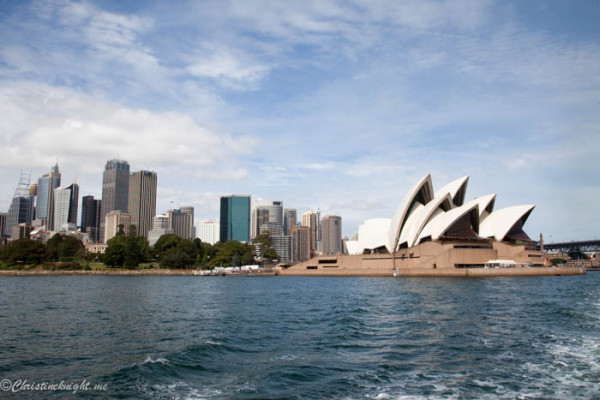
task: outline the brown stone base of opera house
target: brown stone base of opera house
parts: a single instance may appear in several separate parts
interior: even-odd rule
[[[398,250],[395,255],[387,254],[376,254],[321,256],[284,268],[278,269],[277,274],[283,276],[357,276],[388,277],[392,276],[405,277],[477,277],[500,276],[543,276],[566,275],[581,275],[586,273],[585,268],[556,267],[545,266],[545,255],[529,245],[492,241],[458,241],[426,242],[412,248]],[[513,260],[517,267],[505,268],[485,268],[489,260]]]

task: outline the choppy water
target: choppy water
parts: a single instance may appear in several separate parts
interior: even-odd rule
[[[81,382],[106,385],[106,390],[77,391],[42,391],[0,392],[5,395],[33,398],[80,396],[102,398],[193,399],[265,398],[480,399],[547,399],[600,398],[600,272],[581,277],[465,278],[312,278],[290,277],[252,278],[152,277],[0,277],[0,379],[13,383],[21,378],[33,382]]]

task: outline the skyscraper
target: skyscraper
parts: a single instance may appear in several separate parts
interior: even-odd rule
[[[272,236],[271,239],[272,247],[275,251],[279,257],[280,261],[289,263],[292,262],[292,236]]]
[[[333,215],[324,215],[322,222],[322,227],[323,239],[322,243],[324,256],[325,255],[343,254],[342,235],[342,224],[341,217]]]
[[[88,233],[88,237],[91,242],[98,242],[100,239],[99,235],[101,207],[101,200],[95,198],[89,195],[82,198],[81,230],[84,233]]]
[[[126,161],[114,159],[107,161],[103,175],[102,200],[100,223],[100,232],[101,236],[100,241],[105,242],[105,236],[106,215],[112,211],[117,211],[128,212],[129,182],[129,165]]]
[[[172,230],[173,233],[179,236],[184,239],[194,240],[195,236],[195,231],[193,223],[194,218],[194,214],[193,207],[181,207],[180,209],[170,210],[167,211],[168,223],[168,228]]]
[[[190,206],[184,206],[180,207],[181,212],[189,215],[190,217],[189,227],[189,231],[188,238],[192,240],[196,238],[196,231],[194,223],[194,207]]]
[[[271,223],[279,225],[283,231],[283,203],[280,201],[259,201],[256,205],[253,215],[253,233],[252,237],[255,237],[261,233],[261,226],[267,223]]]
[[[34,217],[34,210],[35,196],[30,194],[30,174],[25,173],[21,173],[20,179],[16,189],[10,206],[8,211],[4,228],[4,236],[12,236],[13,227],[23,223],[26,224],[31,224]]]
[[[61,175],[57,164],[51,168],[50,172],[38,179],[36,208],[35,219],[42,219],[47,229],[51,231],[55,229],[54,224],[54,190],[60,186],[61,182]]]
[[[75,182],[70,185],[58,187],[54,191],[54,229],[57,231],[62,231],[75,230],[77,225],[78,202],[79,194],[79,185]]]
[[[249,242],[250,238],[250,215],[251,197],[248,195],[231,195],[229,196],[222,196],[220,202],[220,241],[224,242],[228,240],[236,240],[242,242]]]
[[[285,208],[284,210],[283,225],[284,231],[284,235],[291,235],[291,231],[293,227],[297,225],[297,213],[296,209],[290,208]]]
[[[321,230],[320,211],[315,212],[311,211],[308,211],[303,214],[302,219],[302,225],[310,228],[310,241],[311,257],[319,253],[321,246]]]
[[[251,237],[253,238],[257,237],[260,233],[260,227],[269,222],[269,210],[257,207],[252,211],[252,232]]]
[[[275,236],[284,236],[283,230],[282,226],[274,222],[268,222],[261,225],[259,234],[267,233],[268,232],[271,237],[271,238]]]
[[[129,188],[128,209],[131,216],[131,223],[137,227],[137,234],[142,236],[147,237],[148,231],[152,229],[152,220],[156,213],[157,174],[153,171],[142,171],[132,172],[129,179]]]
[[[310,229],[308,226],[296,225],[291,230],[292,241],[293,257],[293,262],[299,262],[306,261],[311,258],[310,237]]]

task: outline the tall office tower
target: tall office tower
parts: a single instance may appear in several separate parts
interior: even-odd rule
[[[66,186],[62,186],[54,190],[54,226],[56,231],[63,231],[76,230],[77,224],[78,203],[79,193],[79,187],[78,183],[74,182],[70,185]]]
[[[192,240],[196,238],[196,229],[194,223],[194,207],[188,206],[179,207],[181,212],[189,215],[191,219],[189,226],[190,227],[189,238]]]
[[[43,220],[47,230],[52,231],[55,229],[54,224],[54,190],[60,186],[61,182],[61,175],[57,164],[51,168],[50,172],[38,179],[37,189],[36,213],[35,218]]]
[[[302,225],[310,227],[310,239],[311,257],[319,253],[321,246],[321,230],[320,211],[315,212],[311,211],[306,211],[302,216]]]
[[[280,225],[274,222],[269,222],[262,224],[260,227],[260,232],[258,233],[262,234],[268,232],[270,236],[271,237],[280,236],[284,236],[283,227]]]
[[[7,218],[7,213],[3,212],[0,212],[0,237],[4,236],[4,234]]]
[[[156,215],[153,219],[153,223],[152,230],[149,231],[147,237],[149,245],[152,246],[156,243],[161,236],[167,234],[173,234],[173,230],[169,228],[169,217],[164,214]]]
[[[129,165],[126,161],[114,159],[107,161],[103,175],[102,198],[102,203],[100,221],[100,241],[104,242],[107,240],[105,236],[106,226],[106,215],[112,211],[117,211],[128,212],[129,180]]]
[[[258,207],[253,210],[252,215],[252,232],[251,236],[253,239],[260,234],[260,227],[265,224],[269,222],[269,211]]]
[[[200,221],[197,226],[198,228],[198,236],[201,241],[213,245],[219,241],[220,225],[219,221],[205,220],[207,221]]]
[[[168,224],[169,222],[168,228],[172,230],[174,234],[179,236],[184,239],[194,240],[195,230],[193,224],[193,207],[182,207],[181,209],[171,210],[167,210]]]
[[[250,238],[250,217],[251,197],[248,195],[231,195],[229,196],[222,196],[220,202],[220,241],[225,242],[228,240],[236,240],[242,242],[249,242]]]
[[[16,189],[10,206],[8,211],[4,228],[4,236],[12,236],[13,227],[23,223],[30,225],[34,217],[34,210],[35,196],[29,194],[30,186],[30,174],[25,173],[21,173],[20,179]]]
[[[341,217],[333,215],[325,215],[322,220],[323,244],[323,254],[328,255],[343,254],[342,235],[342,222]]]
[[[280,261],[290,263],[292,262],[292,236],[272,236],[271,241],[272,245],[271,246],[275,251],[279,257]]]
[[[290,208],[285,208],[284,211],[283,223],[284,233],[287,236],[291,235],[291,231],[293,227],[297,225],[297,213],[296,209]]]
[[[280,201],[261,201],[256,204],[253,216],[253,233],[252,237],[256,237],[260,232],[261,226],[266,223],[273,223],[277,224],[283,228],[283,203]]]
[[[114,237],[119,231],[120,226],[126,235],[131,224],[131,216],[127,213],[118,210],[114,210],[106,214],[105,223],[105,234],[104,232],[105,241],[107,241]]]
[[[293,258],[292,262],[299,262],[306,261],[311,258],[310,236],[310,227],[299,225],[295,225],[291,230],[292,242]]]
[[[152,221],[156,213],[157,174],[153,171],[142,171],[132,172],[129,179],[129,186],[128,211],[131,216],[132,222],[137,228],[137,234],[142,236],[147,237],[148,231],[152,229]]]
[[[97,199],[90,195],[82,197],[81,229],[81,232],[88,234],[88,238],[90,242],[99,242],[99,227],[101,208],[101,200]]]

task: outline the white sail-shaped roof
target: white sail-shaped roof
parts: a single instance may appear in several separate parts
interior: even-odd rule
[[[406,242],[407,247],[411,247],[415,245],[421,232],[433,216],[437,209],[445,211],[452,209],[452,199],[450,193],[446,193],[442,196],[438,196],[424,206],[420,206],[415,209],[409,218],[401,234],[399,243],[401,245]]]
[[[374,219],[369,219],[359,226],[358,237],[358,245],[360,249],[360,253],[363,253],[365,249],[372,250],[386,245],[387,241],[387,234],[392,220],[388,218],[376,218]]]
[[[502,241],[510,231],[516,223],[520,221],[523,225],[536,205],[519,205],[494,211],[490,214],[481,222],[479,232],[480,236],[488,238],[494,238],[497,240]]]
[[[363,253],[364,249],[361,248],[359,242],[354,240],[350,241],[345,241],[346,248],[349,255],[358,255]]]
[[[447,184],[434,193],[436,198],[442,196],[446,193],[449,193],[452,200],[456,206],[462,206],[465,198],[466,192],[469,176],[464,176]]]
[[[453,225],[467,214],[472,213],[475,220],[473,228],[477,231],[479,223],[478,219],[479,215],[477,203],[469,203],[446,212],[438,212],[426,225],[419,236],[417,243],[423,239],[429,237],[433,240],[437,240],[453,226]]]
[[[480,223],[488,215],[492,213],[496,198],[496,194],[489,194],[477,198],[470,201],[466,204],[478,203],[479,211]]]
[[[397,208],[388,230],[388,234],[386,247],[390,253],[397,250],[399,237],[403,228],[410,213],[418,202],[423,206],[433,199],[433,188],[430,173],[417,182],[411,189],[403,199]]]

